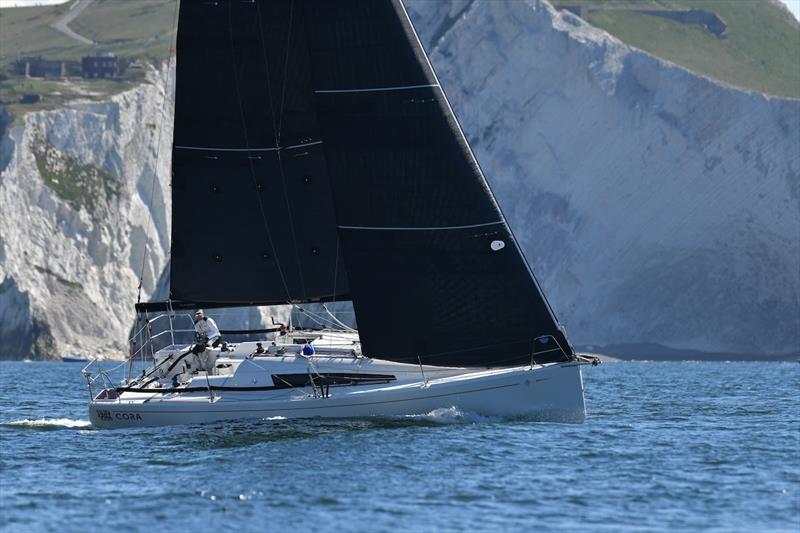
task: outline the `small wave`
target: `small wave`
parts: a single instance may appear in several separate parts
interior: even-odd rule
[[[87,420],[80,420],[65,418],[42,418],[40,419],[27,419],[0,423],[1,426],[27,428],[41,430],[77,429],[86,429],[91,428],[91,423]]]
[[[490,417],[471,412],[464,412],[454,406],[446,408],[438,408],[425,414],[410,415],[406,415],[402,418],[409,420],[417,420],[430,422],[443,425],[450,424],[477,423],[487,423],[496,421]]]
[[[215,435],[209,438],[202,439],[192,445],[197,449],[218,449],[241,448],[267,443],[300,439],[312,438],[316,436],[315,432],[295,429],[287,429],[275,430],[270,428],[268,431],[264,432],[255,427],[241,429],[237,431],[229,431],[221,435]]]

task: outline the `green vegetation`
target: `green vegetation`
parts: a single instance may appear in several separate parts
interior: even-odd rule
[[[121,57],[134,58],[154,61],[167,58],[173,44],[175,26],[176,0],[97,0],[68,25],[72,30],[98,43],[96,47],[79,42],[52,28],[51,24],[66,14],[72,2],[54,6],[0,9],[0,64],[4,66],[14,62],[17,55],[32,56],[40,55],[49,59],[66,59],[77,60],[98,50],[114,53]]]
[[[33,143],[34,149],[34,155],[38,170],[44,181],[57,195],[69,203],[74,209],[79,210],[84,207],[95,217],[99,216],[103,207],[114,197],[119,195],[119,182],[114,176],[94,166],[82,163],[74,157],[62,154],[54,147],[43,140]]]
[[[85,51],[90,51],[90,47],[85,46],[50,27],[50,24],[65,14],[69,8],[69,4],[63,4],[58,6],[44,7],[25,7],[0,9],[0,63],[4,67],[13,62],[18,55],[43,55],[55,59],[77,59]]]
[[[607,31],[629,44],[701,74],[731,85],[778,96],[800,98],[800,25],[781,7],[769,0],[551,0],[557,6],[585,6],[590,9],[589,22]],[[701,26],[690,25],[627,10],[629,8],[662,9],[702,9],[714,12],[727,23],[726,38],[720,39]]]
[[[35,270],[41,273],[49,275],[53,277],[59,282],[71,289],[74,289],[78,290],[83,289],[83,285],[81,283],[65,279],[49,269],[38,265],[34,265]]]
[[[151,61],[165,60],[170,54],[170,50],[174,45],[174,35],[176,24],[177,0],[105,0],[95,3],[69,25],[74,31],[99,43],[102,49],[123,57],[129,57]]]

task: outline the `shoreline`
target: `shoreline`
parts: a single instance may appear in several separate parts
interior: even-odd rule
[[[650,361],[655,362],[670,362],[687,361],[710,362],[796,362],[800,361],[800,351],[777,355],[771,354],[759,354],[712,352],[707,352],[692,350],[675,349],[655,344],[627,344],[600,346],[592,345],[578,346],[574,347],[577,352],[599,357],[604,362]]]

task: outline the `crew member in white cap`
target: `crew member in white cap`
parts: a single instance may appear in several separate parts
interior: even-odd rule
[[[216,323],[212,318],[204,316],[203,310],[197,310],[195,314],[195,321],[194,328],[198,338],[200,339],[207,338],[207,343],[213,347],[215,347],[219,345],[221,341],[221,335]]]
[[[197,310],[195,314],[195,322],[194,326],[196,341],[195,346],[192,352],[197,355],[200,370],[207,370],[211,375],[217,356],[206,347],[215,347],[219,345],[221,341],[221,335],[217,325],[213,319],[205,316],[203,310]]]

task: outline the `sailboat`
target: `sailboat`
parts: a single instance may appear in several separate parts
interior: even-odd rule
[[[133,356],[148,360],[141,373],[131,374],[121,383],[110,383],[105,372],[86,367],[92,425],[105,428],[190,424],[243,418],[354,417],[418,415],[449,407],[484,415],[579,423],[586,417],[581,368],[592,360],[575,354],[494,197],[400,0],[216,0],[183,2],[179,6],[172,175],[173,208],[169,299],[136,304],[147,333],[156,321],[169,321],[170,345],[155,351],[150,337]],[[233,307],[313,304],[328,310],[327,303],[352,301],[357,331],[331,315],[325,328],[301,329],[280,325],[270,330],[222,331],[226,342],[215,347],[175,341],[175,321],[197,307],[212,311]],[[270,333],[260,341],[233,342],[238,333]]]

